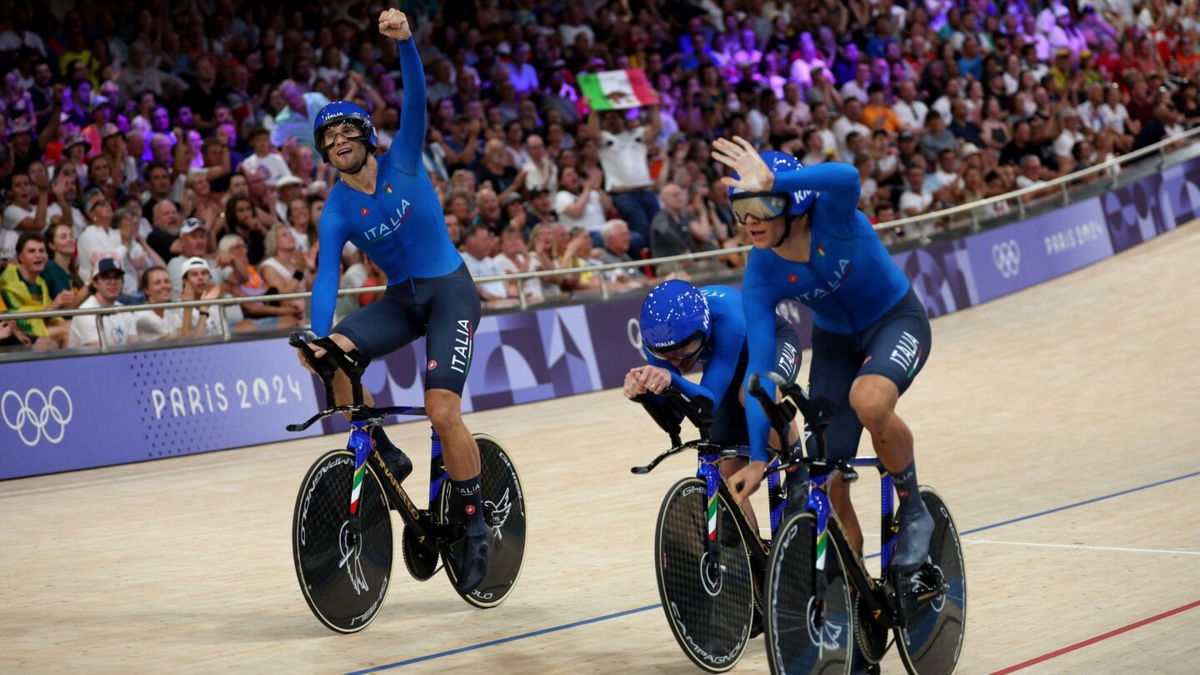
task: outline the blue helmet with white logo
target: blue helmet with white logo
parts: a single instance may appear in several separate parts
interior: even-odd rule
[[[773,174],[801,169],[803,165],[793,155],[779,151],[763,151],[758,153]],[[798,216],[803,215],[812,205],[815,201],[817,192],[805,190],[790,193],[786,192],[778,192],[777,194],[787,197],[788,205],[785,213],[780,215]],[[731,199],[746,191],[730,186],[728,193]],[[732,174],[735,179],[740,178],[736,171]]]
[[[656,286],[645,299],[640,312],[640,329],[644,344],[652,351],[665,352],[682,345],[698,336],[706,343],[710,334],[711,322],[708,304],[702,293],[688,282],[680,280],[671,280]]]
[[[324,160],[328,161],[328,147],[323,144],[324,131],[327,127],[343,122],[349,122],[360,128],[365,136],[364,140],[367,146],[368,155],[373,153],[378,144],[378,138],[373,124],[368,113],[360,106],[350,101],[341,100],[330,103],[323,107],[315,118],[313,130],[314,136],[314,144]]]

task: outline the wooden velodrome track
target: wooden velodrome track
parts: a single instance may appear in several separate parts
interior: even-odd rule
[[[646,477],[628,473],[666,446],[662,434],[615,390],[469,415],[469,425],[502,438],[514,454],[526,489],[530,530],[525,569],[513,596],[498,609],[475,611],[457,598],[441,575],[422,585],[406,576],[397,551],[390,596],[373,626],[356,636],[336,636],[319,625],[303,602],[291,564],[289,527],[297,483],[318,453],[342,441],[329,437],[0,483],[0,672],[334,672],[400,668],[408,672],[567,673],[694,672],[668,630],[658,602],[651,559],[654,517],[666,487],[694,469],[690,461],[677,457]],[[1194,224],[1056,281],[935,321],[933,358],[899,409],[915,431],[921,481],[939,487],[964,534],[969,580],[968,632],[959,673],[988,673],[1036,660],[1027,673],[1200,672],[1200,585],[1195,570],[1200,561],[1200,397],[1196,354],[1200,332],[1200,226]],[[389,430],[400,445],[418,449],[416,477],[425,475],[427,427],[414,423]],[[735,672],[765,672],[761,639],[755,639]],[[865,480],[857,490],[860,512],[876,509],[877,490]],[[884,672],[903,672],[893,652]]]

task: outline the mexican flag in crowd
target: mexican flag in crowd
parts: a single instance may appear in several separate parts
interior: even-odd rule
[[[592,108],[599,111],[627,109],[655,104],[659,102],[657,94],[651,86],[642,69],[634,69],[618,70],[579,74],[577,80],[581,90]]]

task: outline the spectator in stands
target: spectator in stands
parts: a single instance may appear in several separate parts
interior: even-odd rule
[[[146,250],[138,240],[136,229],[136,221],[121,228],[115,220],[113,206],[104,193],[98,190],[90,190],[85,197],[86,216],[90,224],[80,234],[77,247],[80,278],[90,278],[97,261],[103,258],[111,258],[118,261],[124,271],[145,270],[150,262]],[[136,291],[135,285],[128,290]]]
[[[273,129],[271,133],[271,143],[279,148],[287,145],[303,147],[314,150],[313,142],[312,121],[321,108],[328,104],[329,100],[325,95],[318,92],[305,92],[294,80],[286,80],[278,87],[286,106],[275,115]]]
[[[269,289],[255,266],[249,262],[247,243],[238,234],[226,234],[219,239],[217,261],[220,271],[219,281],[225,285],[233,297],[264,297]],[[295,305],[263,302],[250,302],[239,305],[245,321],[234,328],[238,330],[259,329],[284,329],[298,325],[301,312]]]
[[[93,294],[81,305],[79,309],[104,308],[122,305],[118,300],[122,290],[124,273],[118,261],[111,258],[102,258],[95,264],[92,280]],[[119,312],[105,317],[103,324],[105,344],[109,346],[122,345],[138,341],[136,321],[131,313]],[[68,339],[68,347],[94,346],[99,345],[101,339],[95,316],[86,315],[75,317],[71,320]]]
[[[573,167],[568,166],[563,169],[560,178],[560,189],[554,199],[554,209],[560,222],[568,228],[582,228],[590,233],[595,232],[594,244],[601,243],[600,231],[605,221],[605,212],[608,206],[614,203],[600,188],[603,178],[602,174],[594,173],[585,180],[581,179],[579,172]],[[635,196],[632,200],[636,201],[641,198]]]
[[[35,232],[25,232],[20,235],[17,245],[16,263],[8,265],[0,275],[0,297],[9,311],[43,311],[69,307],[74,300],[74,294],[68,290],[60,291],[58,295],[52,296],[43,274],[48,258],[44,240],[40,234]],[[31,339],[30,348],[34,350],[45,350],[57,348],[66,342],[69,323],[60,319],[24,319],[15,321],[20,333]]]
[[[76,260],[77,242],[72,232],[72,228],[64,223],[50,225],[46,232],[46,244],[50,257],[42,274],[47,283],[51,297],[58,297],[63,291],[70,291],[73,295],[72,300],[63,307],[68,308],[75,308],[86,299],[87,295],[84,285],[79,279]]]
[[[643,126],[637,117],[627,123],[624,113],[616,111],[598,112],[594,110],[588,116],[587,132],[599,143],[599,160],[603,168],[606,193],[612,196],[614,206],[631,228],[634,249],[639,250],[648,243],[651,224],[659,209],[659,203],[654,191],[654,184],[649,172],[648,147],[655,143],[663,127],[659,109],[656,105],[649,107],[649,124]],[[597,238],[602,221],[594,229]]]
[[[217,228],[215,233],[217,239],[226,234],[238,234],[248,246],[248,259],[250,264],[257,265],[265,258],[265,240],[269,227],[259,218],[259,214],[249,196],[243,193],[232,193],[226,204],[223,216],[223,224]]]
[[[205,260],[209,263],[209,271],[210,277],[214,277],[218,268],[214,255],[211,261],[207,260],[212,253],[209,249],[210,237],[207,225],[204,221],[198,218],[187,218],[182,223],[177,241],[174,246],[178,254],[169,260],[166,266],[170,279],[173,292],[178,298],[184,289],[185,266],[192,264],[194,260]]]
[[[524,232],[517,227],[509,226],[501,233],[501,252],[492,258],[502,274],[516,274],[539,270],[538,261],[529,251],[524,239]],[[521,295],[527,304],[541,303],[544,299],[541,278],[534,277],[523,280],[518,280],[506,286],[506,291],[510,292],[513,286],[519,287]]]
[[[906,182],[906,189],[901,196],[898,208],[904,217],[910,217],[925,212],[933,203],[934,195],[925,188],[926,178],[925,168],[915,165],[907,168],[905,172]]]
[[[491,256],[494,236],[486,226],[477,224],[468,228],[463,246],[462,257],[472,277],[498,276],[504,273],[498,263]],[[514,305],[514,298],[518,297],[507,281],[488,281],[475,284],[481,298],[488,307],[501,307]]]
[[[651,254],[656,258],[679,255],[713,247],[708,241],[709,232],[706,221],[701,220],[696,214],[688,210],[688,194],[682,187],[674,184],[667,184],[660,192],[663,208],[655,217],[651,230]],[[657,272],[660,276],[685,268],[681,262],[659,264]]]
[[[529,159],[522,166],[525,176],[525,183],[524,188],[531,193],[540,189],[552,193],[558,190],[558,169],[553,160],[552,156],[547,152],[543,138],[537,134],[532,134],[525,139],[524,147]]]
[[[920,150],[927,160],[933,161],[942,150],[959,148],[958,140],[948,128],[942,115],[935,110],[930,110],[926,118],[926,128],[918,143]],[[901,206],[901,211],[905,210]]]
[[[276,224],[268,231],[264,243],[266,257],[258,267],[268,291],[281,294],[304,292],[311,290],[316,268],[309,268],[305,257],[297,248],[295,239],[287,226]],[[302,299],[282,301],[284,307],[294,307],[297,316],[303,316],[306,304]]]
[[[628,226],[623,220],[613,219],[606,222],[602,230],[604,242],[604,249],[598,258],[600,262],[606,264],[625,262],[633,263],[634,259],[629,254],[631,239]],[[605,275],[610,281],[619,282],[635,282],[640,283],[646,280],[645,274],[634,264],[629,267],[606,271]]]

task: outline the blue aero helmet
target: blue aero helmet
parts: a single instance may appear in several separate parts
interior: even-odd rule
[[[378,144],[376,131],[368,113],[361,107],[350,101],[340,100],[329,103],[322,108],[314,120],[314,144],[324,160],[328,161],[328,147],[323,142],[323,136],[326,128],[341,122],[349,122],[360,129],[363,133],[368,155],[373,153]]]
[[[815,201],[817,192],[809,190],[800,190],[789,192],[768,191],[764,192],[750,192],[731,186],[728,191],[734,216],[739,224],[744,224],[746,216],[752,215],[759,220],[770,220],[784,215],[792,217],[787,220],[784,233],[776,247],[791,233],[791,218],[800,216],[807,212]],[[773,174],[802,169],[803,165],[792,155],[778,151],[763,151],[759,155]],[[735,179],[740,177],[736,171],[732,174]]]
[[[710,334],[711,324],[708,304],[703,294],[689,283],[681,280],[671,280],[656,286],[649,294],[643,303],[639,318],[640,330],[645,344],[651,352],[659,353],[672,352],[695,338],[700,337],[702,346],[707,343]]]

